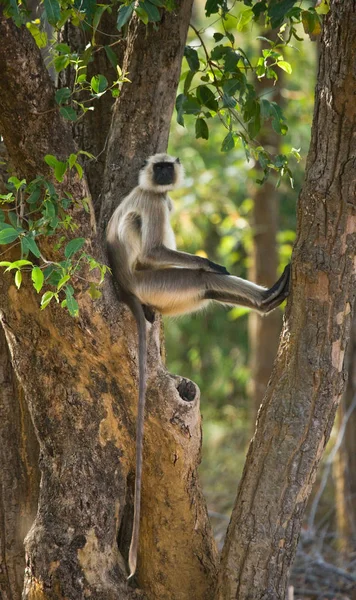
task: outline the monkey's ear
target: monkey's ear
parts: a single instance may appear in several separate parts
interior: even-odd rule
[[[143,163],[141,169],[143,169],[146,165],[147,167],[148,162],[147,158]]]
[[[175,162],[179,164],[180,164],[180,160],[179,157],[177,157]]]

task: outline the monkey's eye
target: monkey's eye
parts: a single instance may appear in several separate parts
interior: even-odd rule
[[[179,157],[177,157],[175,162],[179,164],[180,164],[180,160]]]

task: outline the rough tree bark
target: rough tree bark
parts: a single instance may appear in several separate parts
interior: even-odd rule
[[[356,321],[354,317],[348,355],[348,381],[346,390],[340,405],[339,416],[339,424],[343,423],[343,418],[347,418],[347,423],[340,449],[336,457],[334,468],[336,517],[337,521],[338,544],[341,552],[346,555],[356,551],[356,408],[355,404],[356,400]]]
[[[38,456],[39,450],[23,391],[14,372],[4,332],[0,328],[0,596],[2,600],[20,600],[22,591],[25,562],[25,554],[23,541],[35,517],[37,506],[39,479]],[[0,142],[0,155],[2,162],[0,166],[0,193],[5,194],[7,190],[5,184],[9,175],[6,168],[9,159],[4,143]]]
[[[137,377],[136,330],[128,311],[117,303],[109,282],[105,286],[103,298],[94,306],[84,294],[80,294],[80,318],[74,322],[57,306],[41,312],[29,281],[18,295],[10,278],[6,276],[0,280],[1,319],[12,354],[12,361],[24,388],[41,449],[41,489],[36,520],[25,543],[28,555],[24,599],[91,598],[98,600],[136,597],[137,593],[127,586],[124,562],[117,546],[117,535],[121,551],[126,556],[131,522],[134,471]],[[143,491],[139,581],[149,598],[191,598],[192,589],[198,598],[212,598],[215,572],[216,552],[196,474],[200,450],[199,392],[193,384],[167,373],[161,360],[160,323],[158,319],[149,331],[149,379]],[[115,112],[108,152],[109,157],[103,213],[105,221],[119,200],[135,183],[142,158],[166,146],[191,6],[191,1],[183,1],[174,14],[166,14],[158,33],[133,21],[129,29],[125,68],[134,82],[124,88]],[[1,18],[0,62],[5,83],[0,84],[0,99],[4,108],[0,118],[0,127],[18,173],[29,178],[43,170],[42,158],[48,152],[62,158],[74,150],[70,129],[59,117],[53,102],[54,91],[38,52],[26,29],[15,29],[11,21]],[[94,253],[100,254],[100,240],[95,237],[84,214],[78,214],[80,228],[76,235],[86,235]],[[78,199],[87,194],[86,182],[68,181],[64,183]]]
[[[342,2],[334,0],[324,26],[310,151],[308,157],[305,183],[299,199],[297,239],[293,255],[292,293],[272,378],[259,414],[255,435],[251,443],[222,555],[217,599],[243,599],[284,600],[289,568],[293,559],[306,503],[324,447],[328,439],[345,382],[344,359],[346,345],[349,335],[355,291],[355,256],[356,236],[355,193],[356,111],[355,107],[356,77],[354,67],[356,56],[356,1]]]
[[[37,442],[22,389],[17,382],[13,369],[4,333],[0,329],[0,463],[1,467],[0,490],[0,596],[2,600],[16,600],[21,598],[25,564],[25,557],[23,541],[36,515],[39,483],[38,458],[39,451]]]

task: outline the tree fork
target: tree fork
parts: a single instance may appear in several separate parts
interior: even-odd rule
[[[26,541],[28,561],[23,599],[48,600],[92,598],[100,600],[135,598],[140,594],[127,587],[125,565],[117,546],[117,534],[120,529],[120,547],[125,555],[128,543],[128,525],[132,511],[137,390],[137,333],[128,310],[117,303],[110,281],[104,284],[102,299],[94,305],[78,288],[80,317],[75,321],[56,305],[40,312],[37,297],[26,279],[18,294],[7,275],[0,279],[0,309],[14,367],[23,384],[40,446],[42,482],[36,520]],[[149,365],[148,414],[145,437],[145,463],[139,581],[149,598],[191,599],[193,584],[196,598],[211,599],[216,571],[216,551],[196,473],[201,443],[198,389],[191,383],[167,373],[161,361],[160,323],[158,319],[149,330]],[[132,49],[143,48],[141,59],[126,57],[133,81],[124,88],[115,112],[108,152],[106,191],[102,212],[107,218],[123,194],[135,183],[141,159],[166,145],[191,5],[190,1],[181,2],[175,14],[164,14],[163,25],[167,45],[164,63],[160,63],[162,46],[156,32],[139,28],[135,21],[130,25]],[[68,124],[57,115],[53,99],[54,90],[32,38],[25,28],[16,29],[11,20],[1,19],[1,32],[12,32],[0,49],[0,62],[6,74],[1,83],[0,98],[15,85],[22,93],[12,97],[12,114],[9,109],[0,115],[0,128],[9,132],[18,124],[11,119],[21,112],[16,141],[9,140],[9,152],[17,173],[30,179],[34,174],[44,172],[43,156],[47,153],[65,158],[75,148]],[[129,113],[130,94],[137,98],[144,93],[145,77],[150,94],[155,88],[160,112],[158,118],[151,102],[153,128],[146,101]],[[100,253],[101,240],[96,239],[84,212],[78,215],[80,227],[76,234],[87,236],[89,244],[97,243],[92,252]],[[18,65],[24,52],[30,68],[17,71],[10,68],[7,47],[10,38]],[[87,193],[85,181],[76,180],[69,189],[78,200]],[[128,135],[122,130],[117,144],[117,127],[130,115]],[[43,114],[44,131],[39,139],[37,129],[39,112]],[[133,77],[135,60],[145,76]],[[131,136],[141,132],[141,136],[135,143]],[[24,100],[31,96],[30,106]],[[36,114],[30,113],[35,103]],[[159,77],[162,86],[155,86]]]

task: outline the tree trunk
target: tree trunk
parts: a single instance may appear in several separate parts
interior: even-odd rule
[[[223,551],[217,595],[219,599],[243,599],[284,600],[289,569],[294,556],[306,504],[320,459],[328,439],[345,382],[344,357],[350,329],[355,290],[355,246],[356,242],[355,191],[356,114],[355,107],[356,82],[354,68],[356,56],[356,0],[345,3],[333,0],[324,25],[310,152],[308,158],[305,183],[299,200],[297,238],[293,256],[292,291],[275,367],[259,416],[255,435],[251,443]]]
[[[337,524],[338,543],[340,551],[346,555],[356,551],[356,405],[356,320],[354,317],[350,343],[348,354],[348,381],[346,391],[340,405],[339,415],[340,425],[346,417],[347,422],[343,438],[340,449],[336,457],[334,468],[336,512]]]
[[[36,520],[26,540],[28,560],[23,598],[45,600],[94,598],[100,600],[135,598],[139,594],[127,585],[125,567],[132,521],[135,456],[135,419],[137,399],[137,332],[129,311],[118,303],[109,281],[104,287],[102,299],[93,305],[78,282],[80,317],[74,321],[58,306],[50,306],[44,311],[39,310],[37,297],[26,280],[18,294],[8,273],[0,281],[2,322],[11,351],[13,364],[24,388],[41,448],[41,486]],[[162,363],[161,326],[158,319],[149,329],[149,374],[145,438],[142,513],[138,579],[148,598],[189,599],[193,590],[198,599],[212,598],[216,569],[216,551],[197,477],[201,440],[198,389],[189,381],[168,375]],[[103,225],[122,196],[135,184],[143,158],[166,146],[191,6],[190,0],[185,0],[173,14],[166,13],[158,32],[140,25],[133,19],[129,28],[125,66],[132,83],[125,85],[115,109],[108,149],[108,160],[102,207]],[[53,102],[53,88],[37,50],[26,28],[17,29],[10,20],[2,18],[0,60],[3,76],[0,86],[0,99],[4,101],[4,110],[0,116],[0,126],[18,174],[30,177],[43,170],[42,158],[47,152],[62,158],[74,150],[70,127],[59,117]],[[103,256],[100,238],[95,238],[85,213],[76,215],[80,228],[75,234],[86,236],[92,253]],[[85,181],[76,180],[64,183],[78,200],[88,193]],[[29,118],[25,120],[25,100],[32,98]],[[11,137],[14,120],[20,114],[14,142]],[[11,94],[11,112],[8,92],[16,88],[22,92]]]
[[[278,202],[278,195],[273,181],[266,181],[264,185],[256,189],[253,199],[253,215],[252,220],[253,240],[252,264],[249,271],[250,279],[271,287],[277,279],[278,254],[276,245]],[[249,315],[249,336],[251,377],[248,390],[251,401],[251,413],[253,417],[253,426],[259,408],[263,399],[272,370],[278,346],[278,342],[282,324],[281,310],[276,310],[266,318],[252,311]]]
[[[23,541],[36,515],[39,483],[38,456],[39,451],[37,442],[22,389],[15,378],[4,333],[0,328],[0,597],[4,600],[20,600],[22,591],[25,567],[25,555]]]
[[[253,200],[252,217],[253,244],[249,274],[250,279],[266,286],[271,287],[277,279],[278,257],[277,242],[279,193],[276,188],[275,178],[272,176],[262,185],[255,186],[251,196]],[[263,399],[276,355],[282,323],[281,310],[275,310],[266,318],[252,311],[249,315],[248,324],[250,360],[250,379],[248,387],[248,391],[251,402],[251,423],[254,430],[257,413]],[[272,81],[266,78],[261,79],[258,84],[258,92],[261,96],[270,91],[269,98],[280,105],[283,76],[279,73],[279,77],[272,89]],[[270,127],[265,127],[259,136],[259,142],[273,154],[277,154],[279,146],[279,135]],[[274,32],[262,32],[268,39],[275,40]],[[266,44],[265,40],[261,40],[261,52]],[[261,170],[261,179],[263,174]]]

